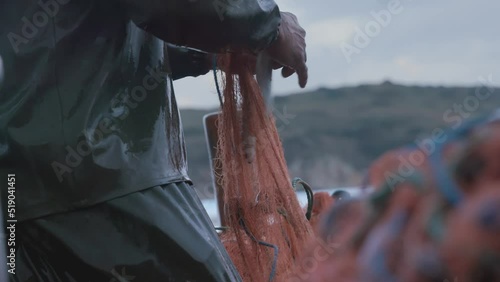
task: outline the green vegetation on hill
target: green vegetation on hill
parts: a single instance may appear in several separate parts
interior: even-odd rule
[[[317,188],[359,184],[362,174],[373,160],[389,149],[413,142],[430,134],[435,128],[448,129],[471,117],[489,112],[500,106],[500,89],[476,88],[403,86],[386,82],[379,85],[364,85],[334,89],[323,88],[307,93],[275,97],[275,114],[291,176],[301,177]],[[185,109],[181,110],[188,153],[190,175],[197,186],[203,188],[209,187],[211,182],[207,149],[202,124],[202,117],[211,111]]]

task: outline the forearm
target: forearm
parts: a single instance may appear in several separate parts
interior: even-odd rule
[[[230,51],[239,51],[244,50],[252,52],[256,52],[267,47],[276,39],[281,18],[278,6],[273,0],[237,0],[198,0],[194,1],[184,0],[116,0],[125,4],[133,21],[140,27],[165,41],[178,45],[187,46],[215,53]]]

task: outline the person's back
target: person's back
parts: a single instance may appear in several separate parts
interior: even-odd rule
[[[127,18],[125,12],[112,1],[48,1],[52,5],[43,6],[39,1],[5,1],[0,17],[8,20],[3,24],[1,52],[4,58],[7,71],[0,97],[2,141],[0,154],[3,168],[9,167],[8,173],[16,173],[18,180],[18,219],[22,220],[90,205],[163,183],[187,180],[185,151],[177,106],[171,95],[169,78],[163,56],[163,42],[140,29]]]

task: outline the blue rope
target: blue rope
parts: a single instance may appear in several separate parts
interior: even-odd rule
[[[266,242],[260,241],[258,241],[259,244],[267,247],[271,247],[274,249],[274,253],[273,262],[269,279],[269,281],[273,281],[276,273],[277,261],[278,257],[279,249],[277,246]]]
[[[220,104],[222,110],[223,104],[222,96],[218,81],[217,76],[217,57],[214,53],[213,58],[213,69],[214,79],[217,91]]]
[[[376,276],[381,281],[389,281],[396,282],[398,281],[395,276],[391,272],[388,267],[388,260],[387,258],[389,254],[382,246],[379,250],[374,258],[371,265],[372,270]],[[405,212],[395,215],[387,227],[390,231],[391,234],[401,234],[402,230],[405,225],[405,223],[408,219],[408,214]]]
[[[489,116],[485,117],[481,117],[467,122],[457,129],[448,131],[448,141],[436,145],[436,151],[429,156],[430,163],[438,188],[448,202],[453,206],[458,205],[463,199],[463,195],[453,178],[450,175],[449,171],[443,163],[443,152],[445,147],[449,142],[456,141],[466,136],[474,128],[479,125],[484,124],[488,121]]]
[[[269,281],[273,281],[274,278],[276,273],[277,261],[278,260],[279,248],[275,245],[262,241],[256,239],[254,235],[249,231],[244,223],[243,219],[241,219],[241,223],[245,231],[250,238],[254,241],[261,245],[268,247],[270,247],[274,249],[274,253],[273,262],[269,279]]]

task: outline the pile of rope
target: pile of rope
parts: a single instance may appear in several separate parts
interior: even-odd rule
[[[433,144],[423,148],[411,146],[388,152],[373,164],[370,171],[369,184],[375,188],[374,192],[365,197],[340,203],[326,213],[321,223],[317,238],[308,244],[305,252],[298,261],[294,276],[288,281],[356,281],[463,282],[500,281],[500,121],[489,116],[472,121],[457,129],[441,133]]]
[[[289,177],[283,150],[274,119],[267,108],[251,69],[233,54],[218,57],[217,65],[224,71],[222,112],[218,120],[218,141],[216,163],[221,168],[222,174],[219,178],[223,193],[224,207],[223,220],[229,229],[221,233],[221,239],[242,277],[244,281],[260,282],[273,280],[282,281],[292,272],[293,266],[301,248],[312,236],[311,228],[300,206]]]

